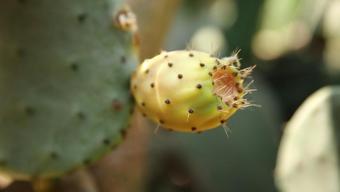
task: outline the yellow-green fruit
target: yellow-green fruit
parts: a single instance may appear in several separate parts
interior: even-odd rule
[[[240,70],[239,60],[236,54],[230,57],[219,59],[202,52],[181,50],[182,51],[163,52],[151,59],[145,60],[138,68],[132,78],[131,87],[134,96],[138,106],[142,113],[163,127],[176,131],[187,132],[199,132],[214,128],[224,123],[239,109],[251,105],[244,97],[250,90],[243,86],[244,79],[249,75],[253,67]]]

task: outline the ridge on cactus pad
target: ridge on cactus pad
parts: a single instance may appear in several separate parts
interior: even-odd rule
[[[10,175],[13,179],[47,178],[60,176],[66,172],[82,165],[86,165],[112,149],[123,140],[124,131],[127,126],[133,104],[129,89],[129,80],[137,61],[133,45],[133,32],[119,28],[114,22],[117,15],[124,6],[120,0],[103,0],[99,1],[85,0],[27,0],[23,1],[4,0],[0,2],[0,134],[0,174]]]
[[[200,132],[214,128],[224,123],[239,109],[254,105],[243,97],[254,90],[249,88],[249,84],[244,87],[244,81],[250,74],[254,67],[240,69],[240,62],[236,53],[229,57],[220,59],[212,56],[206,53],[192,50],[179,50],[181,51],[163,52],[150,59],[145,60],[138,68],[132,77],[131,88],[137,104],[143,115],[152,119],[153,121],[170,130],[185,132]]]

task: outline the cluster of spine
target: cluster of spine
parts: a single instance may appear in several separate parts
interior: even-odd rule
[[[220,98],[223,103],[229,107],[236,108],[243,108],[255,105],[250,103],[244,96],[256,90],[254,89],[249,89],[250,85],[255,81],[250,81],[244,88],[243,82],[251,73],[255,66],[250,67],[240,70],[240,62],[236,54],[230,57],[222,59],[221,63],[218,59],[217,65],[213,68],[212,77],[214,83],[213,92]]]

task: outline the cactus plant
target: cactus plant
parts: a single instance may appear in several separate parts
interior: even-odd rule
[[[129,90],[129,79],[136,62],[136,56],[133,47],[133,36],[131,30],[135,29],[131,13],[125,8],[120,0],[87,1],[49,0],[2,0],[0,4],[0,154],[0,172],[16,179],[43,178],[56,177],[76,167],[87,164],[118,144],[121,140],[131,112],[132,102]]]
[[[304,191],[315,192],[319,191],[330,192],[340,191],[340,174],[339,159],[340,155],[339,151],[340,147],[339,142],[340,134],[339,127],[340,123],[339,119],[340,109],[340,86],[326,87],[321,89],[308,98],[297,111],[287,125],[281,142],[277,161],[276,174],[276,182],[281,191],[286,192],[297,192]]]
[[[137,104],[144,115],[149,117],[155,122],[169,129],[184,132],[199,132],[214,128],[224,123],[239,109],[252,105],[243,97],[247,94],[252,91],[248,86],[243,86],[244,79],[251,73],[253,67],[251,67],[239,70],[240,65],[237,54],[226,58],[220,59],[213,57],[206,53],[191,50],[189,51],[183,51],[163,52],[151,59],[144,61],[133,76],[131,85]]]

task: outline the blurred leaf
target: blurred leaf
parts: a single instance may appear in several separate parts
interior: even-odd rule
[[[326,87],[321,89],[309,97],[296,112],[286,127],[285,132],[280,147],[276,171],[276,180],[278,185],[283,192],[299,192],[303,191],[314,192],[331,192],[340,191],[340,176],[339,172],[340,142],[340,86],[336,87]]]
[[[329,4],[328,8],[325,13],[324,21],[323,26],[323,30],[326,40],[326,47],[324,51],[324,55],[325,59],[326,67],[327,72],[332,79],[333,81],[340,82],[340,57],[339,53],[340,45],[340,21],[339,23],[340,15],[340,1],[338,0],[334,0]]]
[[[264,59],[274,59],[289,51],[299,49],[305,46],[309,43],[316,28],[323,14],[329,0],[287,0],[283,1],[279,0],[266,0],[263,9],[263,13],[260,28],[253,41],[253,50],[257,57]]]

